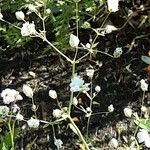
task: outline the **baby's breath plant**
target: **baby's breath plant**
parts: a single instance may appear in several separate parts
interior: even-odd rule
[[[79,34],[79,30],[83,22],[82,19],[82,13],[88,13],[90,19],[94,17],[99,12],[94,1],[83,0],[83,1],[78,0],[70,1],[72,0],[62,1],[58,0],[53,2],[43,1],[37,1],[31,2],[27,1],[27,4],[21,8],[26,9],[27,13],[25,15],[22,10],[16,11],[15,15],[19,22],[18,24],[12,24],[12,26],[17,28],[23,38],[29,37],[32,38],[36,37],[42,40],[50,46],[71,66],[72,70],[72,74],[70,78],[70,84],[68,85],[70,93],[70,98],[67,106],[63,106],[59,105],[59,98],[62,95],[57,95],[56,91],[52,90],[49,91],[49,95],[54,101],[57,100],[58,108],[54,109],[52,115],[53,119],[49,121],[39,120],[36,112],[38,109],[33,98],[34,94],[32,88],[27,85],[23,85],[23,92],[28,98],[32,100],[32,110],[35,114],[29,118],[25,120],[21,113],[13,114],[13,112],[9,112],[11,114],[5,113],[5,115],[10,118],[8,124],[11,137],[12,149],[15,149],[14,136],[14,130],[16,121],[23,121],[27,123],[29,128],[37,129],[42,123],[46,124],[45,127],[51,125],[53,130],[54,139],[54,143],[58,149],[62,146],[63,142],[59,139],[56,138],[54,127],[55,124],[58,124],[63,121],[66,121],[71,130],[76,134],[81,142],[84,146],[86,150],[90,150],[92,146],[89,142],[85,137],[86,134],[88,136],[90,121],[91,116],[94,115],[92,108],[93,104],[93,99],[98,95],[101,90],[100,86],[96,86],[93,92],[93,88],[94,68],[90,66],[85,71],[88,77],[88,82],[85,82],[83,77],[78,73],[76,71],[76,67],[78,63],[88,55],[98,52],[105,54],[113,58],[113,56],[104,52],[96,50],[98,44],[96,41],[99,36],[103,36],[107,34],[103,28],[103,23],[99,29],[92,29],[96,35],[93,38],[89,39],[89,43],[85,45],[81,43]],[[86,133],[82,133],[81,131],[74,121],[72,117],[72,113],[73,107],[74,107],[84,113],[84,114],[87,119],[87,126]],[[49,18],[57,24],[55,29],[56,33],[56,37],[63,36],[62,40],[59,41],[59,43],[53,43],[48,40],[47,33],[46,23]],[[78,105],[78,99],[74,97],[77,95],[79,96],[81,93],[84,94],[89,102],[89,106]],[[7,98],[9,94],[4,95],[2,91],[2,97],[7,105],[18,100],[16,94],[10,95],[10,102]],[[64,42],[67,42],[67,46],[73,50],[73,57],[71,58],[67,55],[66,55],[62,49],[66,49]],[[114,109],[112,104],[106,111],[101,113],[111,113]],[[80,49],[85,51],[84,55],[79,57],[78,53]],[[71,27],[75,27],[69,31],[70,21],[72,21]],[[11,23],[7,22],[4,18],[0,20],[11,25]],[[30,17],[31,15],[36,16],[38,21],[34,18]],[[106,16],[105,22],[111,11]],[[104,1],[99,1],[96,3],[101,3]],[[38,27],[40,21],[42,25]],[[62,21],[58,24],[59,19]],[[13,119],[13,124],[10,123]],[[48,8],[49,5],[52,8]],[[74,33],[70,32],[74,30]],[[59,48],[60,45],[61,51]]]

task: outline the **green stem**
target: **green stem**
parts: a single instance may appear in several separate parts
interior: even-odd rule
[[[73,92],[71,90],[70,101],[69,102],[68,113],[70,116],[71,110],[71,109],[73,98]],[[72,63],[72,78],[74,76],[75,72],[75,66],[76,62],[74,60]]]
[[[9,119],[8,126],[10,134],[11,140],[11,147],[12,145],[11,150],[14,150],[14,130],[13,128],[12,130],[11,123],[11,116]],[[14,126],[12,127],[14,128]]]
[[[77,38],[79,36],[78,33],[79,24],[78,21],[79,23],[78,17],[79,19],[78,12],[78,2],[76,2],[76,30]],[[77,46],[74,58],[75,61],[78,53],[78,48]]]
[[[68,61],[71,63],[72,63],[72,60],[69,58],[64,54],[57,48],[50,42],[48,41],[46,37],[42,37],[40,36],[41,39],[44,39],[42,40],[46,42],[53,48],[62,56]]]
[[[69,120],[76,130],[81,141],[82,141],[86,148],[86,150],[90,150],[90,149],[83,136],[79,129],[74,122],[70,116],[69,119]]]

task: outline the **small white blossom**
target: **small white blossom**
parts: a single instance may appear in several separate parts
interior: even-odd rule
[[[142,112],[147,112],[147,108],[144,106],[142,106],[141,109]]]
[[[3,16],[1,12],[0,13],[0,20],[4,19],[3,18]]]
[[[21,121],[25,118],[19,113],[16,115],[16,120]]]
[[[14,104],[12,107],[12,112],[15,113],[19,111],[20,111],[20,106],[19,108],[17,104]]]
[[[101,87],[97,85],[95,88],[95,90],[98,94],[101,90]]]
[[[51,9],[46,9],[46,13],[47,15],[51,14]]]
[[[94,69],[90,68],[91,69],[86,69],[86,75],[90,78],[92,79],[94,74]]]
[[[139,143],[143,143],[144,142],[146,147],[150,148],[150,137],[147,130],[143,129],[140,129],[138,133],[137,134],[137,138]]]
[[[28,7],[29,11],[32,12],[36,12],[37,11],[36,7],[32,4],[29,4]]]
[[[140,82],[142,91],[148,91],[148,85],[145,81],[144,79],[140,79],[142,80]]]
[[[91,44],[89,43],[88,43],[84,46],[86,46],[86,48],[90,49],[91,48]]]
[[[63,143],[61,139],[58,139],[54,138],[54,143],[58,150],[62,148]]]
[[[112,12],[115,12],[119,10],[118,8],[119,6],[119,0],[107,0],[108,10]]]
[[[74,47],[78,47],[79,43],[79,41],[78,37],[72,34],[71,33],[69,42],[70,46],[74,48]]]
[[[132,115],[132,109],[128,108],[124,108],[124,113],[126,117],[131,117]]]
[[[13,89],[12,89],[6,88],[8,89],[3,90],[1,94],[1,96],[3,99],[3,103],[6,104],[10,104],[10,103],[15,101],[18,100],[22,100],[23,99],[21,95],[20,96],[19,92]]]
[[[8,108],[10,107],[4,106],[0,106],[0,117],[4,117],[8,115],[10,109]]]
[[[109,143],[109,146],[115,148],[117,148],[119,144],[118,143],[117,139],[113,138],[112,138]]]
[[[55,118],[59,118],[62,117],[62,111],[59,109],[54,109],[52,114]]]
[[[21,11],[17,11],[15,14],[17,19],[20,20],[24,20],[25,16],[23,12]]]
[[[78,77],[76,73],[71,80],[70,87],[70,91],[75,92],[80,92],[78,91],[84,92],[89,90],[89,86],[88,88],[89,84],[84,84],[84,80],[79,76]]]
[[[37,106],[36,105],[32,105],[32,111],[36,111],[37,110]]]
[[[33,98],[33,91],[31,87],[27,85],[24,84],[23,87],[23,92],[27,97],[32,98]]]
[[[40,123],[41,122],[37,119],[35,119],[31,117],[31,119],[27,121],[28,126],[31,128],[38,128]]]
[[[106,25],[105,30],[106,33],[108,34],[118,29],[112,25]]]
[[[73,100],[73,104],[74,106],[78,105],[78,101],[76,97],[74,97]]]
[[[86,110],[86,116],[85,114],[86,117],[90,117],[92,112],[91,108],[89,107],[87,107]]]
[[[57,94],[55,90],[49,90],[49,96],[53,99],[57,99]]]
[[[112,104],[109,106],[108,105],[108,110],[109,112],[113,112],[114,110],[114,108]]]
[[[113,54],[114,58],[119,58],[122,54],[123,52],[121,47],[117,47],[119,48],[116,48]]]
[[[22,27],[21,30],[21,34],[22,36],[26,36],[35,35],[37,32],[35,28],[35,24],[33,23],[25,22]]]

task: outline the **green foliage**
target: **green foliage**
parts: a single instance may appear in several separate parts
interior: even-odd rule
[[[28,41],[29,41],[30,38],[29,37],[25,38],[22,38],[21,33],[20,35],[20,30],[15,28],[14,27],[10,25],[7,27],[4,25],[4,26],[0,28],[1,37],[2,35],[7,43],[8,44],[12,46],[16,45],[17,46],[22,46]]]
[[[6,150],[10,149],[12,145],[10,132],[9,131],[5,131],[5,134],[3,138],[0,142],[0,149],[2,150],[5,149],[3,150],[7,149]],[[16,128],[15,131],[14,137],[16,138],[19,133],[19,129]]]
[[[136,120],[135,122],[139,127],[147,130],[148,131],[150,131],[150,119],[138,119],[140,120]]]

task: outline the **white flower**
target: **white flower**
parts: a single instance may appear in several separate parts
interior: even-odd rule
[[[56,99],[57,98],[57,94],[55,90],[49,90],[49,95],[52,99]]]
[[[148,85],[145,81],[144,79],[140,79],[142,80],[140,82],[142,91],[148,91]]]
[[[91,44],[89,43],[88,43],[84,46],[89,49],[91,48]]]
[[[71,80],[70,86],[70,90],[73,92],[78,92],[79,91],[84,92],[89,90],[89,89],[88,85],[90,84],[84,84],[84,80],[79,76],[78,77],[76,73]]]
[[[137,134],[137,138],[139,143],[143,143],[144,142],[146,147],[150,148],[150,137],[147,130],[143,129],[140,129],[138,133]]]
[[[37,119],[35,119],[31,117],[31,119],[27,121],[28,126],[31,128],[38,128],[40,123],[41,122]]]
[[[97,85],[95,88],[95,90],[98,94],[101,90],[101,87]]]
[[[12,106],[12,112],[15,113],[19,111],[20,109],[21,108],[17,106],[19,105],[15,104]]]
[[[144,106],[142,106],[141,109],[142,112],[147,112],[147,108]]]
[[[32,4],[29,4],[28,7],[29,11],[32,12],[36,12],[37,11],[36,7]]]
[[[119,4],[119,0],[107,0],[108,10],[112,12],[115,12],[119,10],[118,8]]]
[[[22,27],[21,30],[21,35],[24,36],[34,35],[38,32],[35,30],[35,24],[33,23],[25,22]]]
[[[108,34],[112,32],[113,31],[117,30],[117,28],[112,25],[106,25],[105,30],[106,33]]]
[[[78,105],[78,101],[76,97],[74,97],[73,100],[73,104],[74,106]]]
[[[4,117],[8,115],[9,111],[9,107],[5,106],[0,106],[0,117]]]
[[[113,54],[114,58],[119,58],[122,54],[123,52],[121,47],[117,47],[119,48],[116,48]]]
[[[92,79],[94,74],[94,69],[90,68],[91,69],[86,69],[86,75],[90,78]]]
[[[114,110],[114,108],[112,104],[109,106],[108,105],[108,110],[109,112],[113,112]]]
[[[32,98],[33,98],[33,91],[31,87],[27,85],[23,85],[23,92],[27,97]]]
[[[58,150],[62,148],[63,143],[61,139],[58,139],[54,138],[54,143]]]
[[[3,90],[1,94],[1,96],[3,99],[3,103],[6,104],[10,104],[10,103],[15,101],[18,100],[22,100],[23,99],[21,95],[20,96],[19,92],[13,89],[12,89],[6,88],[8,89]]]
[[[71,47],[78,47],[79,43],[79,41],[78,37],[72,34],[71,33],[69,43]]]
[[[132,110],[129,108],[124,108],[124,113],[126,117],[131,117],[132,115]]]
[[[85,114],[86,117],[90,117],[92,112],[91,108],[89,107],[87,107],[86,110],[86,116]]]
[[[62,117],[62,111],[59,109],[54,109],[52,114],[55,118],[59,118]]]
[[[23,12],[21,11],[17,11],[15,14],[17,19],[20,20],[24,20],[25,16]]]
[[[47,8],[49,9],[46,9],[46,13],[47,15],[51,14],[51,9]]]
[[[16,120],[21,121],[25,118],[20,114],[18,113],[16,116]]]
[[[112,138],[109,143],[109,146],[115,148],[119,147],[118,146],[118,142],[117,139],[113,138]]]
[[[0,20],[4,19],[3,18],[3,16],[1,12],[0,13]]]
[[[32,111],[36,111],[37,110],[37,106],[36,105],[32,105]]]

